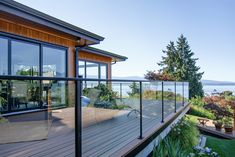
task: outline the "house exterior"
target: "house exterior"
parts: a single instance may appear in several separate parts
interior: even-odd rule
[[[91,32],[85,30],[50,16],[31,8],[14,1],[2,0],[0,2],[0,75],[27,76],[63,77],[74,77],[79,75],[84,78],[111,79],[111,64],[121,61],[125,61],[127,57],[116,54],[89,46],[98,44],[105,39],[104,38]],[[41,91],[44,96],[46,101],[48,100],[48,90],[49,88],[53,90],[53,84],[45,81],[41,83],[37,81],[32,82],[22,81],[12,81],[10,86],[6,81],[1,81],[0,85],[2,96],[9,102],[5,104],[14,104],[12,105],[6,105],[0,109],[1,114],[8,113],[31,109],[40,108],[47,104],[47,102],[40,102],[35,98]],[[70,94],[66,90],[66,82],[57,82],[55,90],[59,91],[55,99],[61,101],[54,104],[62,104],[63,107],[66,103],[66,95]],[[34,94],[28,92],[34,90]],[[12,92],[9,95],[10,88]]]

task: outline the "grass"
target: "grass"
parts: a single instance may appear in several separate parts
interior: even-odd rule
[[[220,156],[221,157],[230,157],[235,156],[235,140],[231,140],[221,139],[209,136],[207,136],[206,146],[210,148],[212,148],[213,151],[217,152]]]
[[[190,109],[188,113],[191,115],[193,115],[209,119],[213,119],[211,120],[215,119],[215,117],[213,113],[205,109],[201,106],[192,105],[191,104]]]

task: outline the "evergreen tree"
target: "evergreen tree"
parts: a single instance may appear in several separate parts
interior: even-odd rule
[[[203,92],[201,80],[203,73],[204,72],[199,72],[200,68],[200,67],[196,66],[196,62],[199,58],[193,58],[194,54],[191,50],[187,40],[183,35],[181,35],[176,42],[177,44],[175,47],[173,42],[172,42],[167,46],[167,50],[162,52],[166,54],[166,56],[162,58],[162,61],[157,64],[161,67],[160,71],[163,73],[168,73],[169,75],[173,75],[176,81],[189,81],[190,86],[189,87],[189,97],[202,96],[203,96],[204,92]]]

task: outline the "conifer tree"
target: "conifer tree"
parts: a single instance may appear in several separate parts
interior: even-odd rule
[[[162,52],[166,54],[166,56],[162,57],[162,61],[157,64],[161,67],[160,72],[165,73],[167,73],[175,78],[176,81],[189,81],[190,86],[189,87],[189,97],[202,96],[204,94],[202,85],[201,80],[203,73],[204,72],[199,72],[200,68],[196,64],[196,60],[197,62],[198,58],[193,58],[194,54],[191,50],[187,40],[182,34],[178,39],[175,46],[173,42],[172,42],[167,46],[165,51]]]

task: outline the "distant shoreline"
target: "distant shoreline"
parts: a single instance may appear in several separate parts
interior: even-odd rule
[[[203,86],[235,86],[235,84],[203,84]]]

